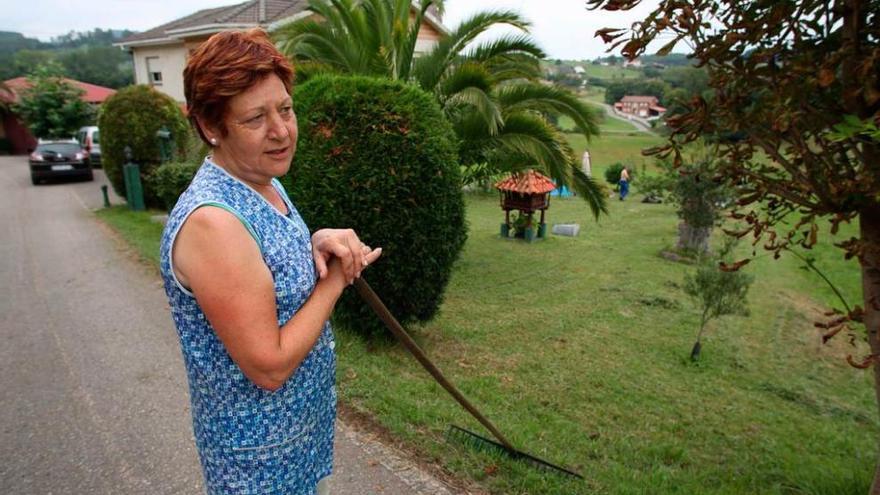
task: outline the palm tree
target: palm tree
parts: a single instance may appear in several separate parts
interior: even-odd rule
[[[323,20],[304,19],[280,28],[274,33],[280,49],[296,63],[299,77],[321,72],[364,74],[413,82],[436,97],[461,141],[460,157],[466,171],[487,170],[494,174],[535,168],[555,178],[559,184],[569,186],[587,202],[594,216],[606,211],[605,197],[599,184],[582,173],[566,139],[548,118],[565,115],[573,120],[578,131],[588,139],[598,134],[597,116],[590,108],[566,90],[541,83],[540,61],[546,56],[528,35],[529,23],[514,11],[493,11],[477,13],[443,36],[432,50],[419,58],[414,55],[419,28],[430,6],[442,9],[442,0],[426,0],[415,6],[408,0],[309,0],[309,9]],[[499,25],[512,26],[520,32],[501,36],[491,41],[475,43],[475,39],[491,27]]]
[[[442,8],[442,2],[426,0],[411,23],[410,19],[412,0],[310,0],[308,9],[322,19],[306,18],[284,26],[275,32],[279,48],[298,63],[298,73],[302,68],[300,64],[305,63],[310,70],[363,74],[408,80],[419,30],[427,10],[434,5]]]

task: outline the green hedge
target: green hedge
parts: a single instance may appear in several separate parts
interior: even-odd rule
[[[351,227],[368,245],[384,247],[382,259],[363,273],[365,278],[401,322],[426,321],[436,313],[456,259],[467,236],[455,137],[452,128],[431,96],[416,87],[393,81],[367,78],[322,75],[314,77],[295,91],[294,102],[299,124],[299,143],[289,176],[284,179],[301,214],[311,229]],[[381,324],[354,291],[346,291],[333,315],[338,321],[366,335],[381,332]]]
[[[156,132],[164,127],[169,130],[174,138],[178,156],[182,156],[187,147],[188,133],[188,124],[178,103],[168,96],[146,85],[137,85],[123,88],[103,103],[98,120],[101,136],[102,162],[105,173],[118,194],[125,196],[125,189],[122,170],[125,160],[124,150],[127,145],[132,149],[132,160],[140,166],[141,179],[144,187],[145,203],[150,207],[162,207],[161,202],[150,179],[153,171],[160,163],[160,147]]]
[[[199,164],[184,162],[179,163],[170,163],[162,164],[154,170],[149,178],[156,195],[167,211],[170,211],[176,203],[179,197],[189,185],[199,168]]]

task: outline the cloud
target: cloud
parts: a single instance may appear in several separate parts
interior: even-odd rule
[[[448,27],[453,28],[466,18],[480,11],[491,10],[515,10],[532,23],[531,33],[550,58],[573,59],[591,59],[606,55],[606,46],[594,35],[597,30],[607,27],[628,27],[633,23],[646,17],[658,4],[660,0],[646,0],[639,7],[627,12],[590,11],[586,9],[585,2],[576,0],[514,0],[447,0],[444,22]]]

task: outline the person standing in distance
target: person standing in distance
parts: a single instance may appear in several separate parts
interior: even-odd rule
[[[629,175],[628,167],[623,167],[621,171],[619,182],[619,197],[621,201],[625,200],[626,196],[628,195],[629,189],[630,173]]]

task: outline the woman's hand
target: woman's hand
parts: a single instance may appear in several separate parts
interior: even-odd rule
[[[312,250],[319,278],[324,279],[328,274],[328,264],[333,257],[338,258],[347,283],[351,284],[355,278],[360,277],[361,271],[381,255],[381,248],[373,249],[363,243],[352,229],[322,229],[315,232],[312,236]]]

